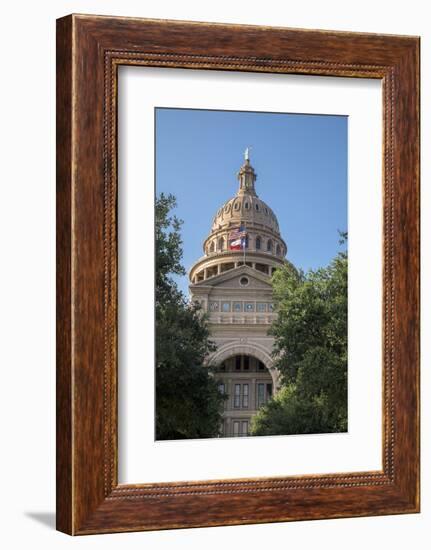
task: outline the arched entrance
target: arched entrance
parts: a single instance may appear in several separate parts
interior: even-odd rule
[[[253,416],[271,399],[277,389],[278,375],[271,358],[266,351],[249,345],[230,345],[219,349],[211,358],[210,364],[217,367],[217,379],[220,391],[226,395],[223,414],[223,425],[220,432],[223,437],[236,437],[249,435]]]
[[[279,374],[277,370],[274,366],[274,362],[268,350],[263,346],[254,342],[230,342],[219,347],[215,353],[210,356],[208,363],[210,365],[217,366],[222,364],[227,359],[236,355],[248,355],[254,357],[262,362],[271,375],[275,391],[277,391],[279,384]]]

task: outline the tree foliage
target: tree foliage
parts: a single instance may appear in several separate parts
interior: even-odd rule
[[[327,267],[305,273],[287,264],[273,275],[274,300],[278,316],[270,331],[275,339],[275,351],[276,365],[281,374],[282,389],[255,417],[252,428],[254,435],[314,433],[343,432],[347,430],[347,253],[341,251]],[[341,234],[341,243],[346,239],[346,234]]]
[[[169,213],[177,204],[174,196],[161,194],[156,200],[155,217],[156,245],[156,291],[155,295],[156,311],[156,439],[178,439],[212,437],[218,435],[223,398],[208,367],[203,366],[208,353],[215,348],[210,340],[206,319],[198,304],[189,304],[173,279],[173,275],[181,275],[185,273],[182,263],[181,221]]]

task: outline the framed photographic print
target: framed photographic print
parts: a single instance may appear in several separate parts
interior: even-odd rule
[[[76,15],[57,21],[57,529],[70,534],[83,534],[419,512],[419,39],[415,37]]]

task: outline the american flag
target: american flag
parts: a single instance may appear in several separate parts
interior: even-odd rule
[[[229,237],[229,250],[240,250],[245,248],[246,243],[247,233],[244,227],[240,225],[240,227],[234,229],[230,232]]]

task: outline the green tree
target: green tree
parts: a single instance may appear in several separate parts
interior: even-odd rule
[[[215,348],[210,340],[206,319],[198,304],[189,304],[178,287],[172,276],[186,274],[181,262],[182,256],[181,221],[169,213],[177,204],[174,196],[161,194],[156,200],[155,217],[156,245],[156,291],[155,295],[156,327],[156,439],[181,439],[211,437],[218,435],[221,418],[222,403],[224,398],[218,390],[217,384],[209,368],[203,365],[208,353]]]
[[[273,275],[274,299],[278,316],[270,331],[275,339],[275,351],[276,365],[281,374],[282,389],[255,417],[251,431],[255,435],[341,432],[347,429],[347,252],[340,252],[327,267],[305,273],[287,264]],[[340,244],[347,238],[345,234],[341,234]]]

